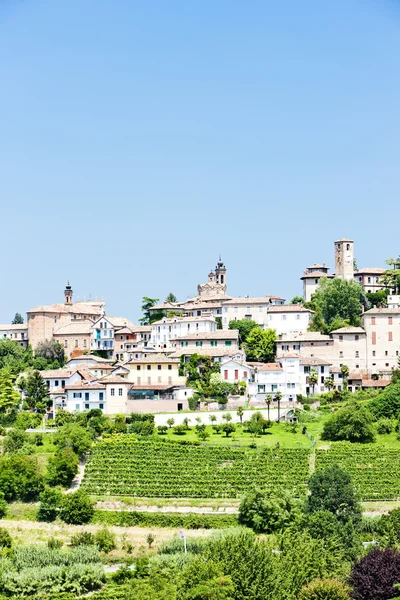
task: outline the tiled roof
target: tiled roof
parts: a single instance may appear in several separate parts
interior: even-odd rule
[[[381,388],[386,387],[391,384],[391,380],[381,380],[365,379],[363,380],[362,381],[362,387],[369,387],[374,388],[379,387]]]
[[[80,381],[82,382],[78,382],[68,385],[66,385],[65,388],[67,390],[81,389],[85,390],[98,389],[105,389],[105,385],[97,381],[91,381],[93,382],[85,381]]]
[[[70,323],[61,327],[54,331],[54,336],[61,335],[59,336],[72,335],[79,335],[86,334],[90,335],[92,330],[91,330],[93,322],[89,320],[83,321],[73,321]]]
[[[386,307],[384,308],[380,308],[374,307],[369,310],[365,312],[364,312],[362,316],[366,315],[370,315],[389,314],[400,314],[400,308],[390,308]]]
[[[338,329],[331,331],[331,334],[366,334],[365,330],[363,328],[359,327],[343,327]]]
[[[51,305],[41,305],[33,309],[28,310],[26,314],[35,313],[66,313],[70,312],[66,307],[64,304],[55,304]]]
[[[281,300],[286,300],[277,296],[266,296],[264,297],[246,297],[232,298],[231,300],[223,302],[223,306],[230,305],[260,305],[264,304],[269,306],[272,299]]]
[[[110,364],[100,364],[98,365],[88,365],[88,368],[93,371],[94,370],[98,369],[101,370],[109,370],[111,371],[115,369],[115,366],[114,366]]]
[[[373,268],[363,268],[356,271],[354,273],[355,276],[365,274],[382,275],[386,270],[382,268],[377,268],[371,267]]]
[[[257,367],[258,371],[283,371],[283,369],[280,363],[266,363],[261,366]]]
[[[116,328],[120,328],[125,327],[134,328],[136,327],[128,318],[124,317],[114,317],[110,316],[110,317],[106,316],[106,317],[111,324]]]
[[[70,369],[64,369],[66,368],[58,369],[44,370],[40,371],[40,373],[43,379],[57,378],[62,379],[66,379],[70,377],[78,371],[78,367],[73,367]]]
[[[159,364],[164,363],[177,364],[180,362],[174,358],[159,354],[156,355],[134,359],[127,362],[130,364]]]
[[[183,336],[170,340],[178,342],[182,340],[221,340],[238,340],[239,335],[239,331],[237,329],[227,330],[222,330],[220,329],[213,332],[203,332],[189,333]]]
[[[174,358],[178,358],[183,355],[184,357],[185,355],[198,354],[203,356],[218,357],[229,357],[239,355],[244,355],[244,351],[237,348],[228,347],[222,346],[218,347],[208,347],[206,348],[193,346],[187,347],[181,347],[176,349],[170,356]]]
[[[122,377],[118,375],[109,375],[104,377],[103,377],[99,380],[101,383],[110,384],[128,384],[133,385],[128,381]]]
[[[332,363],[322,359],[314,357],[301,357],[300,360],[300,365],[309,366],[330,366]]]
[[[68,365],[71,361],[82,361],[82,363],[89,360],[89,361],[93,361],[99,363],[105,363],[110,364],[114,362],[114,360],[112,359],[106,359],[95,355],[89,354],[81,354],[83,355],[76,356],[69,359],[66,364]]]
[[[212,304],[206,302],[192,303],[186,303],[183,309],[185,311],[205,310],[209,310],[211,311],[217,308],[221,308],[222,304],[222,300],[221,302],[215,302]]]
[[[334,277],[333,275],[325,272],[319,271],[315,271],[315,272],[304,274],[300,279],[316,278],[325,277],[331,278]]]
[[[313,311],[302,306],[303,305],[297,304],[293,304],[289,305],[273,305],[269,307],[267,312],[270,313],[313,313]]]
[[[155,322],[151,325],[164,325],[162,324],[168,325],[178,323],[184,323],[182,324],[193,322],[198,322],[211,321],[215,322],[214,316],[195,316],[191,317],[181,316],[183,317],[177,316],[173,316],[175,317],[167,318],[165,317],[161,320]]]
[[[317,263],[312,265],[306,268],[309,269],[316,269],[321,268],[328,269],[328,267],[324,264],[319,264]]]
[[[333,343],[332,337],[331,339],[329,335],[322,334],[319,332],[306,332],[302,333],[288,334],[283,334],[278,338],[277,343],[294,342],[298,343],[307,342],[329,342]]]
[[[28,325],[26,324],[7,324],[3,325],[0,325],[0,331],[16,330],[21,331],[21,330],[24,331],[28,329]]]
[[[285,352],[281,357],[280,355],[280,361],[281,359],[290,358],[298,358],[301,356],[297,353],[289,352]]]
[[[134,384],[131,388],[132,392],[134,390],[156,390],[163,391],[169,389],[175,388],[176,387],[180,387],[179,385],[175,384],[167,384],[169,385],[161,384],[156,384],[138,385]]]

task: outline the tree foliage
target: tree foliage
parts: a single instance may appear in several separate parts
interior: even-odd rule
[[[0,491],[3,492],[4,496],[7,501],[19,500],[28,501],[36,500],[44,486],[40,466],[35,456],[26,456],[18,454],[7,454],[0,458]]]
[[[349,597],[350,588],[336,579],[330,579],[326,578],[324,579],[316,579],[309,584],[303,587],[297,600],[349,600],[350,596]]]
[[[394,294],[400,294],[400,256],[396,259],[392,258],[385,260],[386,264],[392,268],[385,271],[380,277],[380,283],[393,291]]]
[[[53,340],[46,340],[40,343],[39,343],[35,350],[35,356],[43,358],[47,361],[52,363],[53,368],[57,368],[57,363],[59,368],[63,367],[65,363],[65,356],[64,349],[60,343]]]
[[[49,399],[47,386],[39,371],[35,371],[27,376],[23,384],[24,391],[26,392],[26,401],[30,408],[37,409],[39,412],[43,412],[51,401]]]
[[[322,440],[337,441],[344,441],[366,443],[370,443],[375,441],[375,431],[373,423],[374,419],[371,413],[366,407],[355,402],[349,402],[347,405],[335,413],[324,423],[322,435]]]
[[[400,413],[400,383],[396,383],[388,386],[374,398],[368,404],[370,410],[376,418],[383,418],[381,417],[392,418],[397,417]]]
[[[315,311],[311,324],[310,330],[326,333],[345,325],[352,326],[361,326],[361,316],[363,307],[368,308],[368,302],[362,287],[354,281],[337,278],[332,279],[328,278],[321,278],[319,287],[313,295],[311,302],[307,305]]]
[[[264,362],[273,362],[275,358],[275,353],[276,331],[272,329],[268,329],[264,330],[258,327],[252,329],[247,338],[247,340],[244,346],[247,358],[249,360]]]
[[[157,310],[155,311],[149,310],[159,302],[159,298],[152,298],[145,296],[142,299],[142,305],[141,309],[143,313],[143,317],[138,321],[143,325],[148,325],[160,320],[163,318],[164,314],[163,310]]]
[[[290,304],[304,304],[304,298],[301,296],[294,296],[290,302]]]
[[[15,325],[16,324],[22,324],[24,323],[24,319],[20,313],[18,312],[16,312],[14,317],[11,323],[11,324]]]
[[[305,504],[305,513],[314,513],[318,511],[329,511],[342,523],[352,522],[357,525],[361,519],[361,506],[349,475],[336,465],[321,471],[317,471],[310,477],[309,484],[310,495],[307,498]]]
[[[72,449],[67,447],[68,448],[59,448],[55,454],[49,458],[47,466],[47,473],[46,478],[50,486],[59,486],[68,487],[71,483],[78,471],[78,465],[79,461],[78,456],[74,453]]]
[[[0,370],[0,412],[5,413],[17,408],[21,401],[21,397],[19,393],[15,390],[13,383],[13,379],[9,369],[4,368]]]
[[[242,499],[239,509],[239,523],[253,529],[255,533],[272,533],[283,529],[293,522],[298,514],[298,503],[289,495],[276,490],[262,491],[258,489],[248,492]]]
[[[93,504],[90,498],[83,490],[80,489],[73,493],[64,495],[60,512],[60,517],[65,523],[79,525],[88,523],[92,519],[94,512]]]
[[[242,319],[237,320],[231,320],[229,323],[229,330],[239,330],[239,342],[241,345],[245,344],[249,335],[254,328],[258,328],[258,324],[254,320]]]
[[[349,580],[349,584],[352,588],[351,597],[357,600],[385,600],[397,597],[400,592],[393,585],[400,583],[400,554],[397,550],[388,548],[383,550],[375,548],[359,560],[353,567]]]
[[[89,432],[83,427],[74,423],[68,423],[61,427],[55,438],[55,444],[62,448],[70,448],[79,458],[83,458],[92,445],[93,439]]]

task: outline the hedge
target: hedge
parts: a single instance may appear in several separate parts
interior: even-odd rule
[[[129,527],[130,526],[157,527],[197,529],[217,529],[238,526],[238,521],[236,515],[227,514],[217,515],[211,514],[175,513],[123,511],[111,511],[95,510],[91,523],[109,525]]]

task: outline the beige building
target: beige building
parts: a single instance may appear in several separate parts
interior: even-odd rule
[[[130,372],[127,379],[136,386],[160,385],[171,386],[180,386],[186,384],[186,378],[179,375],[179,360],[159,354],[131,360],[126,366],[130,366]]]
[[[387,288],[380,283],[380,278],[385,271],[385,269],[379,268],[364,268],[354,272],[354,280],[361,285],[364,289],[366,293],[371,293]]]
[[[266,296],[264,297],[253,297],[233,298],[222,303],[222,324],[224,329],[228,329],[230,320],[231,321],[246,319],[255,321],[259,326],[265,328],[269,327],[268,322],[268,311],[270,307],[284,304],[285,299],[275,296]]]
[[[90,352],[90,346],[93,322],[88,320],[77,320],[59,327],[53,331],[53,339],[61,344],[64,350],[65,355],[69,358],[74,353],[79,353]]]
[[[333,331],[330,334],[334,343],[333,345],[335,352],[332,357],[335,366],[341,367],[343,365],[347,365],[352,372],[362,370],[366,371],[367,367],[367,336],[365,330],[360,327],[344,327]]]
[[[212,332],[192,333],[174,340],[174,350],[169,356],[176,358],[185,357],[185,360],[189,360],[192,354],[197,354],[211,357],[215,361],[221,362],[225,359],[232,358],[239,360],[244,360],[245,356],[244,351],[239,348],[239,334],[238,330],[217,330]]]
[[[321,278],[333,278],[334,276],[327,271],[329,271],[328,267],[324,264],[314,264],[306,269],[301,279],[303,282],[303,297],[305,302],[309,302],[312,296],[318,288]]]
[[[374,308],[364,313],[362,319],[367,339],[367,369],[371,374],[386,377],[390,375],[392,369],[397,368],[400,345],[400,308]]]
[[[24,347],[28,346],[28,324],[7,324],[5,325],[0,325],[0,339],[8,339],[17,342],[20,346]]]
[[[52,339],[55,332],[61,328],[66,326],[73,322],[88,322],[97,320],[104,312],[105,306],[104,301],[100,300],[80,301],[73,304],[73,291],[68,282],[64,292],[65,300],[64,304],[55,304],[47,306],[40,306],[27,311],[28,319],[28,337],[30,345],[35,348],[43,341]],[[83,337],[81,341],[83,345]]]

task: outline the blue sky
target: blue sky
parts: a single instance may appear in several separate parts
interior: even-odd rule
[[[228,292],[232,295],[281,295],[288,299],[301,292],[300,277],[304,268],[315,261],[333,265],[333,240],[345,236],[353,238],[359,266],[382,266],[385,258],[399,255],[400,107],[400,7],[394,0],[288,0],[281,2],[266,0],[197,0],[137,2],[130,0],[1,0],[0,5],[0,177],[1,268],[0,322],[9,322],[16,311],[24,312],[35,305],[62,301],[66,279],[70,279],[77,297],[106,297],[108,313],[138,320],[142,295],[164,298],[172,290],[181,300],[193,294],[221,253],[228,270]]]

